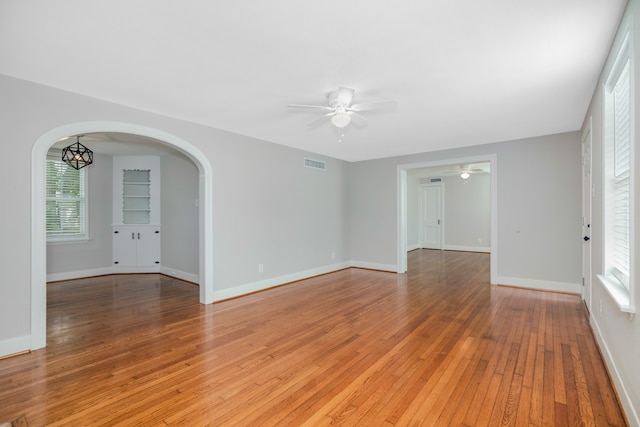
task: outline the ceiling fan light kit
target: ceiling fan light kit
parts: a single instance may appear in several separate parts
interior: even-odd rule
[[[328,105],[317,105],[289,104],[289,107],[318,109],[326,112],[324,115],[309,123],[308,126],[312,126],[329,119],[334,126],[340,129],[344,128],[354,121],[361,124],[367,124],[366,119],[357,112],[364,111],[386,109],[396,106],[396,102],[392,100],[355,104],[351,104],[355,93],[355,89],[343,87],[340,87],[327,95]]]
[[[343,128],[347,126],[351,121],[351,119],[350,115],[344,112],[339,112],[337,113],[331,117],[331,120],[332,124],[338,128]]]

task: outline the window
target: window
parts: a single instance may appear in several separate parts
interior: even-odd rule
[[[633,146],[632,142],[634,127],[631,102],[633,89],[629,45],[629,33],[626,34],[605,81],[604,94],[605,99],[604,110],[604,181],[603,185],[604,207],[604,274],[598,276],[609,293],[618,304],[621,310],[630,313],[634,312],[632,300],[631,242],[633,237],[633,207],[631,195],[633,190]]]
[[[607,133],[605,141],[606,149],[606,180],[605,191],[608,208],[605,217],[609,232],[607,236],[608,244],[607,262],[608,273],[612,275],[625,287],[629,288],[630,244],[630,140],[630,103],[629,62],[628,57],[621,68],[612,81],[607,94]]]
[[[46,159],[46,226],[47,238],[49,242],[87,239],[86,203],[85,190],[86,181],[84,169],[77,170],[60,160]]]

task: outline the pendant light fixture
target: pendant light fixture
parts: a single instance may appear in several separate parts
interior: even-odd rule
[[[62,154],[62,161],[74,168],[78,170],[93,163],[93,152],[85,146],[79,142],[79,138],[85,135],[78,135],[76,143],[74,143],[63,149]]]

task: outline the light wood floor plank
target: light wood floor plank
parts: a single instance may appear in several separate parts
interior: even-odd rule
[[[49,284],[47,348],[0,361],[0,419],[23,419],[33,426],[100,425],[110,426],[155,425],[223,426],[324,425],[400,426],[587,425],[625,426],[625,421],[578,296],[489,285],[489,258],[487,254],[419,250],[409,253],[409,272],[405,275],[357,269],[348,269],[205,307],[198,303],[198,287],[161,275],[116,275]]]

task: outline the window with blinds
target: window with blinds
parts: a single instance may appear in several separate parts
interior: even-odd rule
[[[605,259],[607,270],[606,274],[614,277],[627,288],[629,288],[630,260],[630,232],[631,208],[630,203],[631,181],[631,136],[630,87],[630,60],[627,55],[619,59],[610,76],[607,87],[605,114],[606,137],[605,142],[605,168],[606,176],[605,191],[606,205],[605,220],[606,224],[605,237],[606,246]]]
[[[87,238],[86,227],[85,182],[85,169],[76,170],[60,160],[46,159],[46,227],[47,237],[49,241],[83,238]]]

